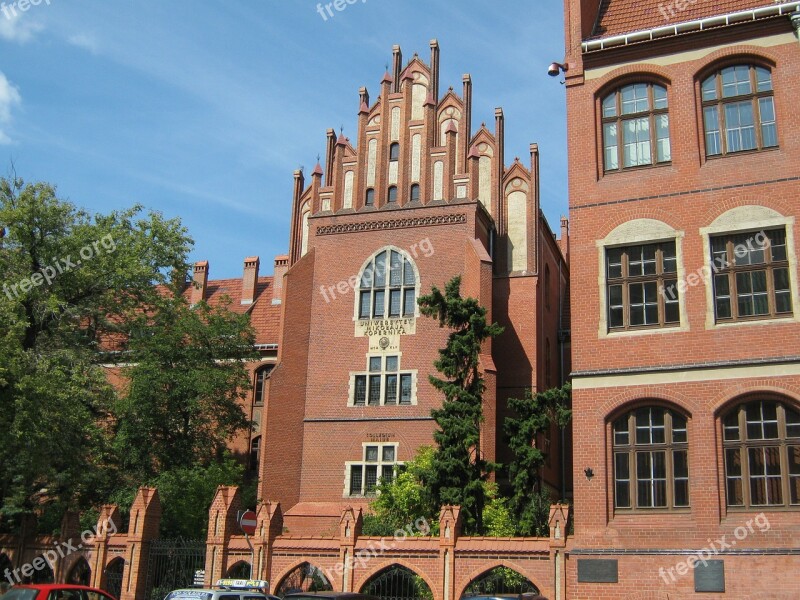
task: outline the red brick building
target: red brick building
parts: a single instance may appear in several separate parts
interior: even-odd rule
[[[568,598],[685,598],[704,590],[709,598],[798,598],[800,586],[800,309],[797,260],[798,223],[800,51],[798,2],[727,0],[723,2],[634,2],[630,0],[569,0],[565,2],[571,244],[573,370],[575,530],[568,561]]]
[[[538,191],[538,149],[534,143],[526,160],[505,161],[503,111],[496,108],[493,130],[484,125],[472,130],[472,78],[464,74],[461,96],[451,88],[440,96],[438,43],[432,41],[429,65],[417,56],[404,63],[399,46],[394,48],[392,70],[383,76],[375,102],[364,87],[358,92],[358,124],[352,139],[328,129],[324,170],[318,163],[307,182],[304,173],[296,171],[288,262],[285,276],[277,364],[267,381],[262,432],[261,498],[280,501],[289,533],[337,532],[344,506],[367,507],[379,478],[391,476],[395,464],[411,459],[420,445],[431,444],[435,424],[429,413],[443,401],[427,379],[449,333],[433,320],[421,317],[415,299],[460,274],[463,294],[475,297],[505,329],[503,335],[487,346],[480,362],[486,379],[482,451],[489,460],[506,458],[501,430],[508,397],[521,396],[527,388],[542,389],[558,385],[568,371],[568,352],[559,336],[568,272],[562,249],[540,211]],[[559,461],[552,459],[542,478],[557,491],[561,486]],[[559,439],[542,439],[552,457],[560,454]],[[562,241],[566,247],[566,219],[562,224]]]

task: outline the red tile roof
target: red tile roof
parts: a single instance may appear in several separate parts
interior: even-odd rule
[[[677,10],[675,0],[603,0],[600,6],[599,13],[591,38],[600,38],[668,25],[673,25],[688,21],[775,4],[772,0],[696,0],[691,3],[685,0],[686,7],[682,10]]]
[[[209,280],[207,284],[205,301],[212,306],[217,306],[221,304],[224,297],[230,298],[229,310],[241,314],[249,312],[251,317],[251,322],[256,332],[256,344],[278,344],[279,324],[281,309],[281,304],[272,304],[273,286],[273,277],[259,277],[256,290],[255,301],[251,304],[242,304],[242,279]],[[190,297],[192,290],[191,282],[184,292],[184,296]]]

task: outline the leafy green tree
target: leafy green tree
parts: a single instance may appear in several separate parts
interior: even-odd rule
[[[125,471],[137,481],[149,481],[161,474],[198,465],[205,467],[222,456],[228,441],[236,434],[251,426],[240,404],[250,386],[246,362],[257,358],[254,343],[255,335],[247,315],[235,313],[226,302],[213,307],[204,302],[191,307],[183,297],[166,295],[159,300],[152,314],[142,314],[134,325],[127,348],[130,366],[123,369],[124,391],[115,408],[117,419],[115,443]]]
[[[483,519],[485,531],[485,535],[491,537],[513,537],[516,532],[515,521],[508,504],[508,499],[500,495],[498,485],[494,482],[485,482],[485,493],[487,500],[483,514]]]
[[[99,350],[103,340],[124,333],[130,315],[155,301],[157,285],[168,285],[170,271],[187,272],[186,256],[192,241],[177,220],[166,220],[158,214],[142,215],[142,207],[93,216],[58,197],[54,187],[46,183],[26,184],[16,177],[0,180],[0,322],[0,488],[0,517],[9,527],[23,515],[41,511],[54,504],[73,509],[89,506],[104,499],[113,487],[114,473],[108,426],[114,394],[101,365],[106,359]]]
[[[380,481],[377,496],[370,505],[370,512],[364,515],[363,535],[389,536],[399,529],[403,529],[416,523],[418,519],[425,518],[434,535],[438,532],[438,508],[434,503],[429,491],[428,484],[433,478],[432,468],[434,449],[429,446],[421,446],[413,459],[398,467],[396,477],[390,481]]]
[[[473,298],[463,298],[460,293],[461,279],[457,275],[446,284],[444,293],[434,286],[429,295],[419,298],[418,302],[422,314],[439,320],[440,326],[452,329],[445,348],[441,349],[435,367],[445,378],[429,377],[430,383],[446,397],[441,408],[430,411],[439,428],[433,434],[437,447],[432,460],[433,477],[430,483],[432,495],[437,506],[448,504],[461,506],[466,532],[483,533],[483,512],[485,501],[484,483],[495,466],[480,455],[480,430],[483,419],[482,402],[485,385],[479,366],[479,356],[483,342],[502,333],[502,326],[487,323],[485,309]]]
[[[163,473],[151,481],[151,485],[157,487],[163,508],[160,530],[162,537],[169,538],[180,537],[192,539],[205,539],[207,535],[208,513],[218,485],[239,485],[244,476],[244,467],[228,454],[220,461],[211,463],[206,466],[197,465],[188,467],[179,467]],[[243,502],[244,506],[254,507]]]
[[[509,399],[508,405],[518,416],[506,418],[504,426],[513,458],[509,466],[509,475],[512,491],[509,505],[517,525],[517,533],[524,536],[541,535],[548,535],[548,526],[550,499],[549,493],[539,487],[538,473],[546,458],[544,454],[535,444],[536,437],[549,429],[554,423],[560,428],[566,427],[571,418],[570,402],[571,394],[571,385],[567,383],[562,387],[534,394],[529,389],[523,399]]]

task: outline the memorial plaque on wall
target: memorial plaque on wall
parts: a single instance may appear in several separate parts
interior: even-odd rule
[[[578,583],[618,583],[618,561],[615,559],[577,559]]]
[[[725,592],[724,567],[724,560],[706,560],[704,564],[700,562],[695,563],[694,571],[695,589],[696,592]]]

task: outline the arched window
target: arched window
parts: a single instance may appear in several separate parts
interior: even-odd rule
[[[800,506],[800,413],[785,403],[762,399],[758,399],[738,405],[722,418],[725,465],[727,506],[732,507],[781,506]]]
[[[378,253],[364,268],[360,283],[358,319],[377,319],[407,317],[414,316],[416,308],[416,273],[412,261],[398,251],[388,249]]]
[[[370,206],[374,205],[374,198],[375,194],[373,188],[368,188],[366,191],[365,200],[365,204],[366,206]]]
[[[645,406],[634,409],[613,422],[614,490],[615,508],[622,509],[683,508],[689,506],[687,419],[676,412],[659,406]]]
[[[268,365],[257,370],[255,375],[254,398],[254,406],[263,406],[264,404],[266,392],[266,380],[268,379],[269,375],[274,368],[274,365]]]
[[[261,446],[261,436],[256,436],[251,441],[249,466],[251,471],[258,472],[260,464]]]
[[[649,83],[634,83],[620,87],[602,99],[602,118],[604,157],[604,170],[610,171],[639,166],[670,162],[671,158],[666,88],[660,85]]]
[[[778,146],[772,84],[770,71],[764,67],[749,65],[735,65],[723,68],[714,73],[703,81],[701,87],[706,155],[711,156]]]
[[[395,186],[390,186],[388,189],[388,194],[387,198],[388,202],[396,202],[397,200],[397,187]]]
[[[415,184],[417,183],[411,185],[410,192],[410,200],[413,201],[419,201],[420,199],[420,188],[419,184]]]
[[[399,160],[400,148],[399,143],[395,143],[390,144],[389,159],[391,161],[395,161]]]
[[[550,272],[549,265],[545,265],[544,278],[544,302],[546,309],[550,310]]]

